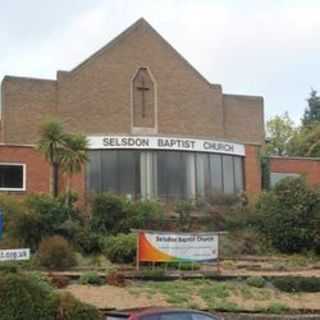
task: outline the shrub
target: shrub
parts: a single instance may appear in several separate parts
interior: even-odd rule
[[[92,254],[101,253],[101,249],[99,245],[99,235],[93,231],[88,228],[90,227],[86,225],[82,225],[79,221],[69,219],[61,225],[57,231],[61,235],[73,244],[74,247],[80,252],[84,254]]]
[[[38,258],[41,265],[49,269],[62,270],[72,267],[76,265],[76,259],[73,250],[67,241],[63,237],[59,236],[54,236],[43,240],[40,244],[38,254]]]
[[[194,209],[194,206],[192,202],[190,201],[178,201],[175,207],[175,211],[179,214],[178,222],[179,226],[179,229],[182,231],[190,231],[191,229],[192,223],[192,219],[191,214]]]
[[[94,196],[92,203],[92,209],[91,228],[94,232],[99,233],[111,233],[115,234],[123,232],[123,233],[127,233],[130,229],[128,225],[128,201],[124,198],[120,196],[109,193],[101,193]]]
[[[248,278],[247,279],[246,281],[247,285],[258,288],[263,288],[265,286],[266,282],[266,281],[263,277],[257,276],[253,276]]]
[[[22,320],[20,319],[29,320],[39,319],[46,320],[55,320],[57,305],[57,300],[52,289],[40,278],[36,276],[25,275],[20,273],[2,273],[0,276],[0,302],[0,320]]]
[[[81,302],[75,298],[69,293],[64,293],[59,296],[59,304],[58,315],[57,320],[102,320],[102,318],[98,311],[94,306],[87,304]]]
[[[287,276],[289,277],[279,277],[272,279],[272,284],[279,290],[291,293],[296,292],[319,292],[320,290],[320,278],[312,277],[291,277]]]
[[[33,195],[27,196],[23,202],[18,202],[18,206],[10,201],[5,201],[5,207],[6,229],[11,239],[16,239],[20,245],[30,247],[33,251],[37,250],[39,244],[42,239],[52,235],[61,233],[64,235],[69,236],[69,234],[63,234],[63,224],[68,220],[76,220],[79,215],[78,211],[71,205],[66,205],[64,200],[59,198],[57,199],[47,195],[36,194],[38,195]],[[9,213],[13,214],[9,217]]]
[[[80,280],[79,280],[81,284],[85,285],[89,284],[90,285],[101,285],[104,283],[103,279],[99,276],[97,272],[89,272],[85,273],[80,276]]]
[[[318,249],[320,242],[320,192],[311,189],[307,186],[304,179],[300,178],[287,178],[280,181],[270,192],[264,193],[260,196],[256,206],[257,212],[256,219],[254,223],[257,229],[265,235],[271,242],[274,247],[282,252],[289,253],[300,252],[304,250],[309,250],[313,248]]]
[[[135,202],[130,202],[129,207],[128,220],[129,228],[144,229],[151,229],[155,228],[160,229],[164,222],[164,214],[163,209],[158,201],[148,200],[142,200]]]
[[[107,237],[104,241],[104,251],[107,257],[111,262],[116,263],[130,263],[134,261],[136,254],[136,242],[137,242],[135,234],[118,234],[120,235]]]
[[[106,282],[108,285],[120,287],[124,287],[126,284],[126,279],[124,275],[123,274],[116,271],[109,273],[106,277]]]

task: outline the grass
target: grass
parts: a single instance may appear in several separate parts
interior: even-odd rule
[[[168,304],[178,307],[196,309],[204,309],[224,311],[250,310],[258,312],[280,314],[289,310],[288,306],[280,301],[276,300],[278,293],[275,289],[268,287],[258,288],[250,286],[244,281],[214,281],[203,279],[195,280],[184,280],[153,282],[154,281],[144,282],[140,282],[129,288],[129,292],[136,297],[142,294],[150,298],[160,294]],[[250,305],[249,309],[246,308],[247,304]]]

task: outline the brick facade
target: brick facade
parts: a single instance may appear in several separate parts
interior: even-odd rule
[[[0,163],[20,163],[26,165],[26,192],[14,192],[14,194],[19,195],[24,195],[27,193],[48,193],[50,188],[50,168],[48,164],[41,154],[36,150],[32,147],[27,146],[5,145],[0,145]]]
[[[261,190],[261,167],[258,154],[259,150],[260,149],[256,146],[252,145],[246,145],[246,154],[244,167],[245,175],[245,190],[250,194],[254,194],[254,195],[260,192]]]
[[[271,157],[270,160],[270,171],[276,173],[282,173],[293,174],[291,173],[299,174],[305,176],[306,180],[311,186],[315,186],[320,185],[320,158],[298,158],[276,157]]]
[[[246,187],[249,192],[260,192],[260,174],[256,151],[264,142],[263,97],[223,94],[221,86],[210,83],[201,75],[142,18],[106,46],[69,72],[57,71],[57,80],[43,80],[6,76],[2,82],[1,89],[2,110],[1,111],[0,142],[4,144],[34,144],[38,138],[38,128],[42,121],[50,116],[61,119],[69,132],[80,132],[88,136],[101,135],[121,135],[140,134],[212,139],[241,143],[246,145],[245,174]],[[138,132],[133,124],[134,104],[133,80],[139,68],[146,68],[153,82],[150,86],[154,95],[148,103],[153,106],[152,121],[143,118],[149,125]],[[28,174],[34,172],[34,182],[27,187],[31,192],[47,191],[49,183],[47,175],[48,169],[47,165],[43,164],[39,168],[44,168],[45,175],[28,168]],[[83,176],[77,180],[76,186],[83,194],[85,191],[85,180]],[[40,161],[30,148],[26,152]],[[6,147],[1,147],[1,156],[5,153]],[[17,152],[22,152],[18,146]],[[32,168],[35,164],[29,163]],[[37,181],[42,177],[42,182]]]

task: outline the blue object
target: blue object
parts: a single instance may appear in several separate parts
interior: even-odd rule
[[[1,240],[3,236],[3,232],[4,218],[3,211],[0,207],[0,240]]]

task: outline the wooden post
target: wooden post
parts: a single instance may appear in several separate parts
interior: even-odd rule
[[[221,274],[220,273],[221,269],[220,268],[220,234],[218,234],[217,237],[218,244],[217,249],[218,247],[217,258],[217,273]]]
[[[137,243],[136,258],[136,271],[138,271],[139,273],[140,269],[140,258],[139,260],[140,256],[139,258],[140,254],[140,250],[139,246],[140,240],[139,242],[140,238],[140,232],[137,232]]]

